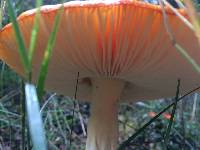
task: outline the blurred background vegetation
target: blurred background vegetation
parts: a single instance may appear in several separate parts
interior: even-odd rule
[[[70,148],[73,150],[80,150],[85,148],[86,132],[86,125],[90,114],[89,110],[90,104],[73,101],[70,98],[59,95],[55,93],[46,93],[40,104],[41,106],[41,112],[48,142],[48,150],[65,150]],[[22,134],[23,130],[21,124],[22,120],[21,111],[21,103],[23,98],[22,85],[22,79],[5,64],[4,62],[0,61],[0,150],[22,150],[24,140],[26,148],[28,144],[28,133],[26,138],[22,139]],[[193,94],[181,100],[178,104],[174,121],[169,139],[169,145],[168,149],[172,150],[176,150],[180,149],[185,150],[200,150],[200,94]],[[140,127],[154,116],[165,107],[173,101],[170,99],[160,99],[156,101],[148,101],[142,102],[121,104],[119,111],[119,119],[120,141],[121,142],[125,140],[130,136]],[[161,117],[154,122],[137,137],[131,144],[127,146],[126,150],[161,150],[165,149],[165,142],[164,144],[163,139],[171,114],[170,109],[169,112],[165,112]],[[35,0],[12,0],[17,15],[24,11],[35,7]],[[3,25],[10,23],[6,7],[3,19]],[[59,3],[59,0],[44,0],[43,4],[52,4]],[[198,2],[196,2],[198,8],[199,7]]]

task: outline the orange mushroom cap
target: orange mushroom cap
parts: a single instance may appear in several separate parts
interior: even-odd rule
[[[70,96],[74,95],[74,87],[78,71],[80,75],[79,92],[77,98],[90,101],[92,91],[90,79],[95,77],[120,79],[125,81],[126,83],[121,95],[121,100],[153,99],[156,98],[174,96],[176,87],[177,79],[181,78],[181,91],[184,92],[196,86],[200,80],[199,76],[192,67],[177,51],[172,45],[163,22],[163,15],[160,6],[153,5],[133,0],[121,0],[117,1],[79,1],[69,2],[64,4],[64,11],[62,15],[57,37],[49,67],[46,83],[46,89]],[[33,76],[35,83],[37,78],[39,70],[48,39],[52,30],[55,16],[60,5],[41,6],[41,17],[39,23],[39,29],[33,63]],[[197,40],[193,32],[185,25],[180,20],[172,11],[166,9],[169,20],[170,26],[177,42],[200,64],[200,52]],[[11,23],[0,30],[0,58],[4,61],[20,75],[24,75],[24,72],[17,49],[18,48],[13,29]],[[36,10],[34,9],[24,13],[18,17],[18,22],[27,48],[29,47],[31,32],[33,26]],[[181,14],[186,15],[183,10],[178,10]]]

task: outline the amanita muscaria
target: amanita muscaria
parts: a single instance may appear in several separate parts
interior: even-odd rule
[[[131,0],[124,0],[120,1],[77,1],[65,3],[63,12],[51,61],[46,82],[46,89],[52,91],[73,97],[74,93],[74,87],[76,83],[77,72],[80,73],[78,88],[77,99],[91,102],[91,115],[88,127],[87,150],[116,150],[118,141],[118,133],[117,106],[119,102],[128,101],[132,101],[174,96],[176,88],[177,79],[181,78],[181,92],[183,93],[196,86],[200,80],[199,76],[192,67],[177,51],[173,46],[166,31],[163,21],[163,15],[160,6],[157,6],[145,3]],[[46,45],[53,26],[53,20],[60,5],[53,5],[51,6],[42,6],[37,39],[36,49],[33,62],[33,76],[35,83],[37,78],[41,62]],[[186,26],[182,22],[175,14],[168,9],[166,11],[172,31],[177,42],[200,64],[200,52],[197,40],[193,32]],[[13,29],[11,24],[4,26],[0,33],[0,58],[18,73],[23,76],[24,72],[17,50],[18,48]],[[30,35],[33,25],[36,9],[27,11],[18,17],[18,22],[27,48],[29,47]],[[186,15],[184,11],[180,10],[178,11],[184,15]]]

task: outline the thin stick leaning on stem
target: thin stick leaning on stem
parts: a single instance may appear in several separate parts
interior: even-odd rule
[[[194,27],[195,34],[198,40],[198,41],[200,45],[200,27],[199,16],[195,9],[195,8],[192,1],[190,0],[184,0],[185,4],[187,9],[186,10],[189,16]]]
[[[176,8],[174,8],[165,0],[159,0],[159,3],[162,9],[163,17],[163,21],[168,35],[172,43],[172,44],[181,55],[189,62],[196,71],[200,74],[200,67],[198,63],[194,60],[182,46],[177,43],[175,38],[172,32],[171,28],[169,24],[167,15],[165,10],[164,5],[165,4],[171,8],[175,14],[179,17],[180,14],[174,9]],[[194,30],[194,28],[191,23],[188,22],[183,20],[180,18],[190,29]],[[183,15],[182,17],[184,18]]]

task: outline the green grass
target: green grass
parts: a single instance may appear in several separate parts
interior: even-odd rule
[[[29,63],[28,57],[27,50],[26,50],[24,42],[19,28],[18,23],[17,23],[15,14],[14,9],[10,0],[7,1],[8,5],[8,10],[10,18],[11,21],[15,32],[16,38],[18,45],[18,51],[20,55],[21,60],[25,70],[26,76],[27,77],[29,76],[30,68],[31,70],[30,65],[30,61]]]
[[[56,34],[58,30],[59,24],[62,12],[63,12],[63,5],[61,5],[60,10],[59,8],[58,13],[55,18],[54,23],[53,29],[50,35],[47,45],[47,47],[44,53],[44,57],[42,62],[40,70],[39,75],[37,86],[39,99],[41,99],[43,94],[44,94],[44,92],[45,80],[48,72],[48,68],[49,62],[51,58],[53,48],[56,38]]]
[[[45,150],[47,149],[46,142],[46,138],[44,132],[42,121],[42,118],[40,113],[40,107],[38,97],[37,95],[39,94],[39,98],[41,98],[44,90],[44,85],[49,63],[50,60],[53,47],[56,37],[56,35],[59,24],[60,17],[63,9],[59,9],[58,14],[55,19],[55,25],[54,25],[52,34],[50,36],[49,41],[47,45],[47,49],[45,50],[43,62],[42,62],[37,86],[38,88],[38,94],[36,93],[36,89],[34,85],[31,84],[32,78],[32,60],[34,53],[35,46],[37,37],[37,33],[39,29],[40,6],[42,4],[42,0],[37,0],[37,9],[34,22],[29,50],[27,51],[19,28],[15,14],[14,9],[10,0],[8,0],[8,10],[10,17],[15,33],[17,41],[19,47],[18,49],[23,66],[26,73],[25,77],[26,81],[25,86],[25,97],[26,99],[22,100],[22,116],[23,116],[22,123],[23,132],[22,130],[23,148],[24,150],[25,146],[24,145],[25,141],[25,131],[26,125],[25,123],[26,119],[26,115],[25,110],[27,111],[28,127],[27,129],[30,130],[33,147],[38,150]],[[28,149],[30,149],[30,143],[29,134],[27,134],[28,142]],[[26,100],[26,105],[25,106],[24,101]]]
[[[18,95],[17,102],[21,97],[21,102],[16,104],[15,95],[13,97],[14,90],[9,94],[1,93],[2,97],[0,99],[0,132],[4,133],[0,135],[0,148],[5,146],[5,141],[1,141],[1,138],[6,137],[10,137],[10,146],[16,137],[14,132],[21,132],[16,136],[22,136],[19,138],[21,142],[19,147],[23,149],[34,147],[36,149],[41,150],[45,150],[50,147],[52,149],[70,148],[71,149],[84,149],[85,137],[83,134],[79,135],[75,131],[77,126],[81,124],[77,122],[86,123],[85,119],[88,118],[88,114],[84,112],[81,120],[79,116],[80,112],[75,106],[73,101],[57,95],[55,94],[48,94],[44,95],[44,90],[45,80],[48,73],[48,67],[52,54],[53,48],[56,38],[56,34],[58,30],[60,17],[63,11],[63,7],[60,8],[55,18],[53,29],[44,53],[44,57],[41,66],[37,86],[32,85],[32,59],[33,59],[39,26],[40,11],[39,7],[43,4],[42,0],[37,0],[36,3],[37,10],[35,16],[33,29],[31,35],[30,47],[26,49],[16,18],[12,2],[7,0],[9,16],[14,28],[19,48],[20,57],[26,73],[25,82],[20,83],[21,80],[16,77],[11,80],[19,80],[19,82],[15,83],[16,87],[20,85],[22,89],[17,89]],[[137,150],[137,146],[133,145],[134,141],[138,141],[137,137],[143,137],[146,139],[150,139],[153,137],[147,137],[143,134],[160,119],[165,125],[169,124],[164,130],[160,130],[161,134],[164,133],[165,136],[160,139],[165,140],[165,146],[170,146],[171,130],[177,129],[177,132],[181,134],[182,129],[175,124],[181,124],[178,120],[172,127],[178,105],[178,101],[182,100],[182,99],[195,91],[196,89],[183,96],[178,99],[180,82],[177,87],[177,91],[175,101],[167,106],[158,106],[157,102],[149,104],[151,102],[145,102],[145,104],[149,106],[149,108],[143,107],[137,108],[137,105],[128,104],[128,106],[121,106],[120,113],[121,118],[120,123],[120,131],[124,131],[125,135],[122,134],[120,142],[122,142],[119,148],[121,150],[133,147]],[[200,138],[198,133],[193,133],[192,131],[200,128],[199,124],[200,120],[197,120],[196,123],[187,123],[191,129],[187,134],[189,135],[183,139],[189,142],[186,138],[190,139],[194,136],[197,141],[197,146],[200,146]],[[5,82],[2,82],[7,75],[10,74],[7,68],[3,63],[0,74],[1,90],[4,90],[3,85],[7,85],[11,79]],[[144,120],[150,119],[146,116],[141,115],[149,112],[154,106],[156,109],[160,108],[161,110],[156,116],[144,124]],[[173,107],[171,120],[168,122],[162,120],[161,115],[172,107]],[[195,66],[191,58],[186,54],[184,49],[176,47],[195,68]],[[80,108],[85,111],[88,110],[83,108],[84,102]],[[0,17],[1,25],[2,23],[2,14],[1,12]],[[145,143],[140,143],[140,147],[145,146]],[[183,115],[186,119],[190,118],[186,115]],[[135,128],[138,126],[143,126],[139,129]],[[47,100],[47,104],[42,98],[42,97]],[[9,133],[5,133],[8,129]],[[196,69],[199,69],[198,64]],[[136,119],[134,121],[130,119]],[[36,86],[37,88],[37,94],[36,91]],[[129,115],[124,115],[126,113]]]

